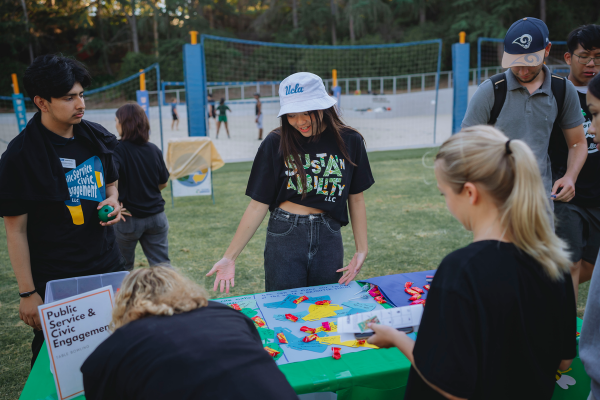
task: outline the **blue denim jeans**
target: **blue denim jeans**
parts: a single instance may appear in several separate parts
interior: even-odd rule
[[[122,255],[126,261],[126,269],[131,271],[134,267],[135,251],[138,241],[140,244],[150,266],[154,266],[164,264],[170,264],[170,260],[168,256],[168,235],[169,225],[165,212],[143,218],[138,218],[129,216],[125,216],[126,220],[114,225],[116,240]]]
[[[335,271],[343,267],[343,247],[340,223],[326,214],[301,215],[291,214],[277,207],[271,214],[268,222],[266,243],[264,252],[265,264],[265,291],[275,291],[303,287],[337,283],[343,273]]]

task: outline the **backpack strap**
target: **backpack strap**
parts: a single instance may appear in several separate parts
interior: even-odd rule
[[[557,117],[555,121],[555,124],[560,121],[562,114],[566,93],[566,78],[556,75],[552,74],[551,78],[551,89],[554,96],[556,100],[558,108],[558,112]]]
[[[506,77],[505,73],[500,73],[495,75],[490,78],[494,88],[494,104],[492,109],[490,113],[490,117],[488,123],[490,125],[494,125],[496,122],[505,102],[507,93],[507,86]]]

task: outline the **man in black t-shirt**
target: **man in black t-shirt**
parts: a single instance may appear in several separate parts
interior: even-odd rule
[[[39,111],[28,123],[25,129],[11,141],[0,159],[0,216],[4,217],[9,255],[19,288],[21,300],[19,310],[20,318],[34,330],[32,367],[43,344],[44,339],[37,309],[43,303],[46,283],[52,280],[124,270],[124,260],[118,250],[112,225],[121,219],[116,183],[118,175],[113,163],[112,152],[118,143],[115,137],[98,124],[82,120],[85,108],[82,91],[92,82],[88,71],[72,59],[47,54],[37,58],[27,70],[24,77],[25,89]],[[105,205],[113,206],[114,210],[108,215],[117,217],[110,222],[100,222],[97,211]]]
[[[588,154],[587,159],[578,176],[575,186],[575,197],[569,202],[555,201],[556,234],[568,243],[572,254],[573,265],[571,270],[576,296],[578,292],[577,288],[580,283],[590,280],[600,246],[600,173],[600,152],[593,140],[595,136],[587,132],[591,122],[591,116],[586,103],[587,86],[590,80],[600,72],[600,25],[586,25],[576,29],[569,34],[567,43],[569,51],[563,56],[570,67],[569,79],[577,89],[582,111],[585,121],[583,125],[588,145]],[[560,128],[555,125],[551,137],[549,148],[553,182],[561,178],[567,169],[568,149]]]

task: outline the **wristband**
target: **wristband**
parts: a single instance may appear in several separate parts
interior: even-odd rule
[[[35,288],[33,291],[27,292],[19,293],[19,296],[22,298],[27,298],[34,294],[35,293],[37,293],[37,291]]]

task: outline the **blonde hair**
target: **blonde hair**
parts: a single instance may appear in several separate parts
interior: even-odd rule
[[[135,320],[154,315],[171,315],[190,311],[208,305],[207,294],[206,290],[177,272],[171,267],[158,266],[136,270],[125,278],[115,299],[110,327],[113,331]]]
[[[479,125],[464,129],[446,141],[441,147],[436,157],[436,167],[442,179],[449,184],[455,193],[460,193],[467,182],[476,183],[494,199],[501,215],[501,223],[510,235],[512,243],[539,262],[551,280],[560,280],[571,265],[566,243],[557,237],[550,222],[552,214],[535,157],[526,143],[520,140],[509,140],[502,132],[490,126]]]

